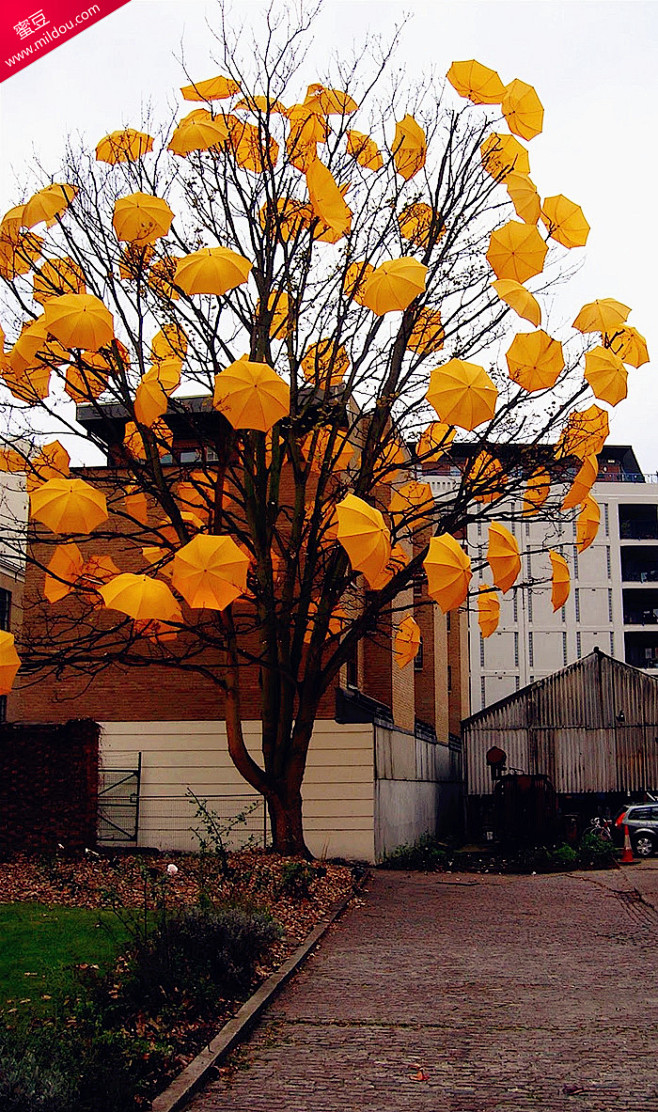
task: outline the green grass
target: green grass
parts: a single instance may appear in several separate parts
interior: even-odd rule
[[[21,1015],[28,1011],[43,1014],[53,1008],[55,999],[74,987],[69,967],[80,963],[97,964],[104,968],[111,967],[126,941],[128,935],[112,912],[74,908],[50,907],[36,903],[0,904],[0,1015],[16,1008]]]

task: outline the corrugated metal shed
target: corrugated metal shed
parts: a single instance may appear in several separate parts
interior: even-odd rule
[[[467,762],[469,795],[492,794],[492,780],[485,753],[495,745],[507,752],[507,769],[548,776],[558,793],[658,790],[658,680],[595,649],[591,654],[568,667],[525,688],[462,722],[462,729]]]

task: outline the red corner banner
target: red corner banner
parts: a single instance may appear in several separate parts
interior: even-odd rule
[[[130,0],[99,0],[95,3],[90,3],[86,0],[5,0],[0,5],[0,81],[4,80],[120,7]]]

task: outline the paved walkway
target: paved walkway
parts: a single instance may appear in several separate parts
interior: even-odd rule
[[[236,1060],[237,1068],[210,1085],[189,1106],[190,1112],[485,1112],[650,1112],[658,1110],[658,984],[656,978],[658,939],[658,862],[649,861],[621,871],[526,877],[377,873],[371,879],[365,899],[331,930],[316,953],[271,1008]]]

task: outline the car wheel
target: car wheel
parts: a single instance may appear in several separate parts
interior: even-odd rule
[[[647,857],[652,855],[655,850],[655,843],[653,838],[647,834],[640,834],[633,839],[633,846],[636,856],[641,857]]]

